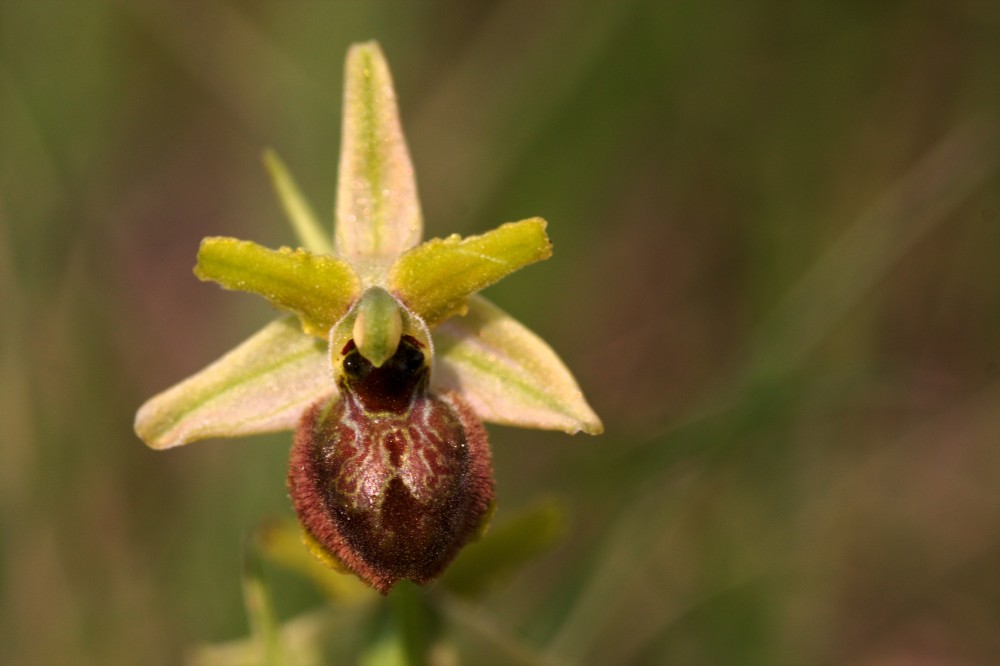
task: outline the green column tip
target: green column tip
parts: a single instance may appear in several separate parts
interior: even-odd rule
[[[358,305],[358,311],[353,327],[354,342],[362,356],[372,363],[375,367],[379,367],[396,353],[401,337],[403,325],[400,305],[392,295],[381,287],[372,287],[364,292]]]

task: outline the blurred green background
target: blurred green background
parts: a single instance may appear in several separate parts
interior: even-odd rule
[[[294,242],[258,159],[265,145],[280,152],[319,211],[331,211],[338,151],[343,57],[350,42],[377,38],[394,70],[404,126],[415,162],[429,236],[478,233],[505,221],[538,215],[548,218],[556,256],[500,283],[487,295],[548,339],[573,369],[608,431],[598,439],[491,427],[502,521],[543,498],[555,498],[568,511],[564,540],[467,610],[482,631],[515,640],[540,663],[637,664],[1000,664],[1000,5],[992,0],[779,3],[624,0],[613,2],[173,2],[169,0],[0,0],[0,662],[7,664],[175,664],[194,646],[247,634],[239,577],[243,536],[268,517],[292,515],[283,484],[289,435],[206,443],[164,453],[149,452],[132,433],[133,412],[143,400],[214,359],[274,316],[263,302],[199,283],[190,273],[201,236],[231,235],[275,246]],[[322,602],[305,584],[275,572],[282,619]]]

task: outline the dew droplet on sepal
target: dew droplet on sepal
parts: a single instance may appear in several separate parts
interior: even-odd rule
[[[288,483],[295,510],[308,533],[331,555],[383,594],[404,577],[425,584],[439,575],[464,545],[478,534],[494,496],[491,457],[485,429],[467,405],[453,392],[436,395],[427,389],[427,367],[418,341],[405,335],[395,355],[379,368],[373,366],[349,343],[343,351],[344,363],[340,381],[341,399],[316,404],[305,413],[297,429],[291,455]]]

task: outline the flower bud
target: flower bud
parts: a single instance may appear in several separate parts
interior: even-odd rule
[[[378,368],[363,357],[352,341],[343,348],[338,400],[317,403],[305,413],[298,426],[291,454],[288,485],[295,509],[308,534],[335,559],[384,594],[404,577],[423,584],[437,577],[461,549],[479,531],[493,501],[492,467],[486,431],[468,406],[452,392],[436,395],[428,390],[428,368],[421,343],[406,334],[394,355]]]

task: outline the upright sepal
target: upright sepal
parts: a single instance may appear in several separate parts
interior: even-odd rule
[[[459,392],[480,418],[488,422],[522,427],[561,430],[571,434],[581,431],[591,434],[601,434],[604,426],[586,401],[572,374],[555,353],[543,340],[512,317],[482,297],[472,297],[467,315],[450,319],[439,326],[434,333],[438,361],[433,378],[435,386]]]
[[[229,437],[293,429],[304,411],[317,401],[337,393],[331,374],[325,344],[303,333],[294,318],[286,317],[273,322],[211,365],[146,402],[138,411],[135,422],[135,432],[152,449],[165,449],[212,437]]]
[[[338,254],[351,261],[389,263],[399,253],[417,244],[422,236],[422,221],[413,168],[402,131],[390,71],[380,48],[374,41],[351,46],[345,68],[345,90],[342,141],[337,195],[335,240]]]

